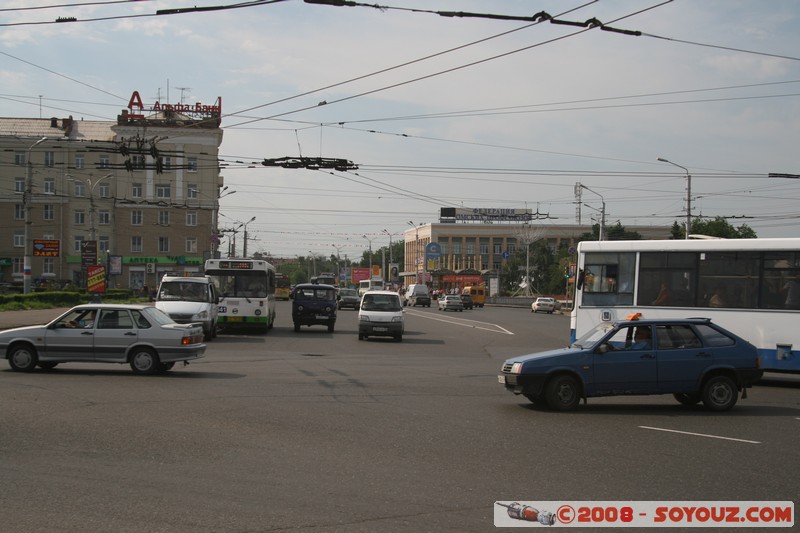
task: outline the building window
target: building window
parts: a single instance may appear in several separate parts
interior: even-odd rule
[[[493,254],[496,255],[500,255],[502,252],[502,242],[493,242]]]
[[[44,165],[47,167],[53,167],[55,163],[55,155],[53,151],[46,151],[44,155]]]
[[[167,210],[159,210],[158,213],[158,224],[162,226],[168,226],[169,224],[169,211]]]
[[[132,183],[131,188],[131,193],[133,198],[141,198],[143,195],[143,187],[142,183]]]
[[[15,220],[24,220],[25,218],[25,209],[23,204],[15,204],[15,212],[14,216]]]
[[[453,255],[460,256],[462,253],[462,245],[461,241],[455,241],[451,244],[453,244]]]
[[[98,223],[101,225],[109,225],[110,223],[110,211],[105,209],[98,211]]]
[[[75,167],[76,169],[80,169],[84,168],[85,164],[85,156],[82,154],[76,154],[75,157]]]
[[[15,152],[14,160],[16,165],[20,166],[24,166],[26,163],[26,156],[25,152],[21,152],[17,151],[19,152]]]
[[[465,249],[465,254],[470,256],[475,254],[475,243],[474,239],[468,239],[466,240]]]
[[[197,184],[188,184],[187,187],[187,192],[186,197],[190,199],[194,199],[198,198],[198,194],[199,192],[197,188]]]
[[[131,155],[131,165],[134,170],[145,170],[145,163],[144,156],[140,155]]]
[[[83,182],[79,180],[74,180],[73,182],[74,190],[73,188],[74,196],[78,197],[82,197],[85,196],[85,186]]]
[[[99,168],[104,169],[106,169],[110,167],[110,160],[108,155],[101,155],[99,158]]]
[[[54,258],[44,258],[42,265],[42,273],[46,275],[55,275],[55,262]]]
[[[198,170],[198,165],[197,158],[195,157],[188,157],[187,160],[187,171],[190,172],[197,172]]]
[[[79,254],[82,252],[82,248],[84,240],[84,237],[81,235],[77,235],[74,237],[73,244],[73,250],[74,252]]]
[[[106,235],[101,235],[98,239],[98,250],[102,253],[107,253],[110,248],[110,238]]]
[[[167,237],[159,237],[158,240],[158,251],[161,253],[166,253],[170,251],[169,248],[169,238]]]
[[[82,209],[76,209],[75,211],[74,209],[73,223],[76,225],[81,225],[85,224],[85,211]]]
[[[156,186],[156,197],[162,199],[169,199],[171,196],[171,186],[168,184],[160,184]]]
[[[195,237],[187,237],[186,240],[186,250],[185,248],[186,253],[197,253],[197,238]]]
[[[171,164],[171,157],[169,156],[163,156],[162,159],[162,167],[164,171],[168,171],[172,169]]]
[[[14,190],[18,193],[23,193],[25,190],[25,178],[15,178]]]
[[[130,251],[133,253],[141,253],[143,249],[142,246],[142,236],[131,236],[131,244]]]
[[[143,223],[143,211],[141,210],[135,210],[131,211],[131,225],[136,226],[141,226]]]
[[[15,231],[13,238],[13,246],[19,248],[25,248],[25,240],[24,231]]]
[[[56,194],[55,179],[53,178],[45,178],[44,181],[44,193],[47,194]]]
[[[198,220],[197,211],[191,210],[192,211],[187,211],[186,218],[186,225],[189,226],[197,226],[198,222]]]
[[[54,220],[54,205],[52,204],[44,204],[43,207],[43,220],[50,221]]]
[[[107,183],[101,183],[98,188],[99,188],[99,196],[102,198],[109,198],[110,196],[110,185]]]
[[[13,274],[22,274],[24,270],[24,258],[13,258],[12,260],[13,264],[12,269]]]

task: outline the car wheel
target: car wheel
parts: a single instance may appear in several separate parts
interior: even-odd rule
[[[329,333],[333,333],[334,331],[335,324],[334,322],[330,322],[327,327]]]
[[[300,330],[300,324],[297,322],[295,322],[294,325],[294,330],[295,332],[299,332]]]
[[[548,405],[551,409],[562,411],[567,411],[575,409],[578,405],[580,401],[580,387],[578,382],[574,377],[567,375],[560,375],[553,378],[547,383],[545,393],[545,398]]]
[[[212,327],[212,338],[217,338],[218,332],[218,326],[216,322],[215,322]]]
[[[159,370],[162,372],[167,372],[171,370],[174,366],[175,362],[170,362],[166,363],[160,363]]]
[[[52,361],[47,361],[45,362],[39,362],[38,365],[42,370],[50,370],[54,368],[60,363]]]
[[[150,375],[158,372],[161,368],[161,364],[158,356],[152,349],[142,347],[140,348],[136,348],[132,353],[130,359],[130,366],[134,373],[142,375]]]
[[[359,341],[364,340],[365,336],[361,333],[358,334],[358,339]]]
[[[399,334],[394,337],[394,341],[399,343],[400,342],[402,341],[402,334]]]
[[[203,341],[208,342],[210,342],[213,338],[213,331],[209,328],[207,331],[204,327],[204,332]]]
[[[688,406],[696,405],[701,399],[700,395],[696,393],[675,393],[673,396],[680,404]]]
[[[34,370],[38,363],[38,355],[36,350],[32,345],[20,344],[13,347],[10,351],[8,357],[9,364],[13,370],[17,371],[28,372]]]
[[[719,375],[712,377],[705,383],[702,393],[702,401],[706,408],[713,411],[726,411],[732,408],[736,403],[738,399],[738,390],[736,385],[733,380],[726,376]]]

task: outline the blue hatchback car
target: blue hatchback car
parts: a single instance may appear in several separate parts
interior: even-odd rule
[[[536,404],[543,403],[555,410],[563,411],[575,409],[582,398],[620,395],[673,394],[678,402],[687,405],[702,403],[711,411],[727,411],[735,405],[740,391],[744,391],[762,377],[756,348],[745,340],[704,318],[666,320],[628,320],[610,324],[601,324],[576,341],[568,348],[515,357],[505,361],[498,379],[509,392],[523,395]]]

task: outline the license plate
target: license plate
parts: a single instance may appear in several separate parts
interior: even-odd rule
[[[384,327],[375,327],[374,326],[373,331],[379,331],[381,332],[388,331],[388,328]]]
[[[228,317],[227,320],[229,322],[241,322],[243,321],[243,317]]]
[[[329,316],[325,315],[316,315],[316,319],[320,319],[324,320],[329,318]]]
[[[504,375],[498,375],[498,382],[502,384],[506,384],[506,379]]]

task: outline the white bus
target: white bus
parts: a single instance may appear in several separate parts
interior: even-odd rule
[[[706,317],[748,340],[758,348],[762,370],[782,372],[800,372],[800,238],[783,239],[592,241],[581,242],[578,247],[575,305],[571,314],[570,334],[572,342],[598,323],[620,320],[633,313],[641,313],[644,318]]]
[[[371,290],[382,290],[384,287],[384,281],[380,278],[374,278],[370,279],[366,279],[359,282],[358,292],[359,296],[363,296],[363,294]]]
[[[252,328],[261,330],[265,333],[274,326],[275,316],[276,271],[274,266],[264,260],[240,259],[212,259],[205,262],[205,273],[215,285],[220,299],[218,309],[218,328],[228,330],[239,328]]]

